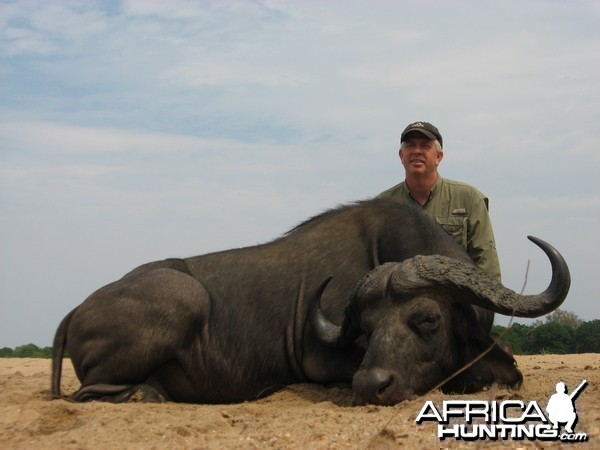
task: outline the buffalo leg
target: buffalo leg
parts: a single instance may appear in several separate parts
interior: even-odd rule
[[[175,390],[175,397],[197,396],[195,379],[203,375],[191,369],[190,359],[199,358],[208,339],[207,322],[209,311],[209,296],[200,282],[187,274],[171,269],[159,268],[110,284],[91,295],[77,310],[71,319],[67,339],[67,348],[82,387],[71,398],[76,401],[99,399],[116,402],[133,401],[148,401],[153,402],[174,399],[169,390]],[[173,383],[164,376],[165,371],[177,375],[178,383]]]
[[[135,402],[162,403],[167,400],[158,390],[147,384],[141,384],[130,386],[125,385],[121,386],[117,385],[96,384],[84,387],[75,392],[69,399],[78,402],[82,402],[94,400],[105,401],[114,403]]]

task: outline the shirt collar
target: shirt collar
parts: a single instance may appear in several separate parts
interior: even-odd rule
[[[438,174],[436,181],[430,192],[426,201],[423,205],[420,205],[418,201],[414,198],[410,192],[406,183],[405,181],[404,186],[404,187],[409,198],[420,206],[422,206],[424,209],[437,193],[440,189],[440,187],[443,181],[442,177]]]

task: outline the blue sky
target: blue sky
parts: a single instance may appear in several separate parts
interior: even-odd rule
[[[544,290],[551,271],[543,253],[526,239],[528,233],[549,241],[563,253],[571,268],[573,284],[563,308],[587,320],[600,319],[598,263],[600,211],[600,3],[596,1],[136,1],[0,1],[0,347],[25,344],[49,345],[62,317],[97,288],[116,279],[140,263],[170,257],[182,257],[269,241],[312,215],[337,205],[372,196],[404,179],[397,153],[400,133],[407,123],[424,119],[438,125],[444,137],[445,157],[439,170],[443,176],[471,183],[489,196],[505,286],[521,290],[528,260],[532,261],[525,293]]]

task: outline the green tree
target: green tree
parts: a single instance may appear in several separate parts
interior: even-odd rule
[[[559,354],[565,354],[573,351],[574,333],[573,328],[567,326],[556,322],[549,322],[541,325],[533,326],[526,338],[524,344],[524,352],[530,354],[550,353]]]
[[[518,346],[515,350],[516,354],[527,354],[525,344],[531,331],[533,327],[531,326],[518,323],[515,323],[511,326],[512,338],[515,342],[516,346],[518,342]],[[518,347],[518,351],[516,350]]]
[[[18,358],[28,358],[35,357],[41,353],[40,348],[33,343],[28,344],[16,347],[13,353],[13,357]]]
[[[532,327],[517,323],[513,323],[508,330],[504,326],[494,325],[491,332],[501,337],[510,347],[514,354],[524,354],[524,344],[526,337]]]
[[[52,347],[47,347],[41,348],[32,343],[20,346],[17,346],[14,350],[6,347],[0,349],[0,357],[19,358],[51,358],[52,354]]]
[[[582,323],[575,331],[574,338],[574,348],[577,353],[600,353],[600,320],[596,319],[591,321]]]
[[[52,348],[50,347],[40,348],[34,344],[29,343],[25,345],[16,347],[11,357],[20,358],[51,358]]]

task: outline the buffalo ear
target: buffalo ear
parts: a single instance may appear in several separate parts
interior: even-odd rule
[[[496,342],[490,351],[482,358],[441,387],[444,393],[470,393],[477,392],[496,384],[518,389],[523,382],[523,376],[517,367],[516,362],[507,344],[500,338],[495,338]],[[494,343],[494,339],[487,333],[482,332],[480,336],[470,338],[466,346],[460,367],[466,365],[487,349]]]

